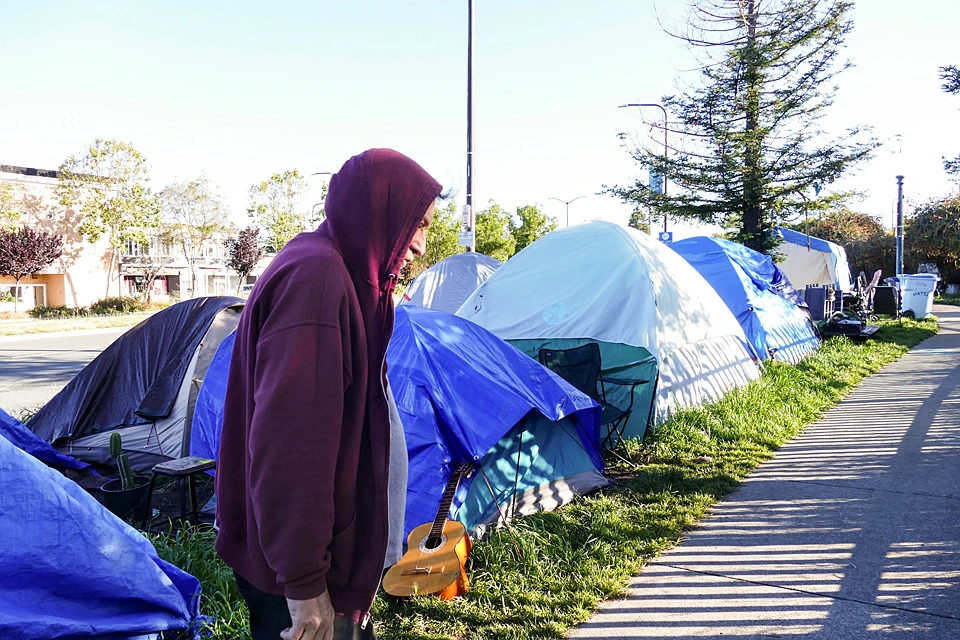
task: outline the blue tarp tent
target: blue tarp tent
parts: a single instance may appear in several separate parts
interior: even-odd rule
[[[759,355],[765,359],[773,358],[781,361],[796,362],[819,345],[819,341],[805,313],[793,302],[778,293],[785,287],[792,289],[770,257],[736,243],[722,239],[700,236],[674,242],[670,246],[688,262],[708,281],[740,323],[747,337]]]
[[[42,440],[17,420],[0,408],[0,435],[20,449],[40,460],[56,467],[75,469],[82,469],[90,465],[60,453],[49,443]]]
[[[443,312],[406,306],[398,307],[395,330],[387,356],[389,379],[404,425],[410,462],[405,531],[434,519],[452,470],[459,462],[478,461],[483,471],[462,482],[454,507],[457,517],[471,530],[499,519],[499,508],[523,514],[550,509],[607,483],[602,474],[599,409],[592,401],[557,376],[489,332],[469,322]],[[215,458],[222,421],[223,403],[233,338],[226,339],[213,358],[198,397],[190,453]]]
[[[13,445],[4,437],[0,437],[0,637],[21,640],[68,638],[127,639],[168,630],[187,630],[198,622],[200,586],[196,578],[160,559],[148,540],[103,507],[81,487]]]
[[[474,461],[480,470],[463,482],[451,514],[471,531],[500,519],[500,514],[524,514],[551,509],[605,484],[600,440],[599,407],[569,384],[492,333],[464,319],[440,311],[404,306],[397,308],[396,328],[387,354],[388,376],[403,421],[410,462],[405,531],[435,519],[443,491],[453,470],[462,462]]]

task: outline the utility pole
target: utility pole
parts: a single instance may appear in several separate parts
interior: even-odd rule
[[[896,177],[898,188],[897,213],[896,230],[896,276],[901,276],[903,272],[903,182],[904,176],[898,175]]]
[[[476,235],[475,222],[476,218],[473,203],[473,157],[472,132],[473,90],[472,92],[473,69],[474,35],[473,27],[474,15],[474,9],[473,0],[468,0],[468,44],[467,67],[467,160],[466,193],[466,217],[467,232],[472,234],[472,239],[465,249],[473,253],[476,249]]]

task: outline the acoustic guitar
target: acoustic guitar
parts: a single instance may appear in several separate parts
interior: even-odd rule
[[[447,519],[460,479],[473,471],[472,462],[459,467],[452,475],[448,483],[435,520],[421,525],[412,530],[408,537],[408,549],[399,562],[389,569],[383,579],[383,590],[390,595],[401,599],[421,595],[433,595],[446,600],[465,594],[469,588],[469,580],[464,567],[473,543],[462,524]]]

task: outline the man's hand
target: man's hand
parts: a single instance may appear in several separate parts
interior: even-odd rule
[[[318,597],[308,600],[298,600],[286,599],[292,622],[292,627],[281,632],[280,637],[284,640],[332,640],[334,629],[334,620],[335,612],[330,601],[329,593],[326,591]]]

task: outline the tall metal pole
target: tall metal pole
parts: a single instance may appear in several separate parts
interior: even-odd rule
[[[468,231],[474,234],[472,243],[467,247],[467,251],[472,252],[476,250],[475,212],[473,206],[473,165],[472,128],[473,93],[472,89],[473,69],[474,33],[473,29],[474,13],[473,0],[468,0],[468,45],[467,68],[467,152],[466,203],[468,218]]]
[[[620,108],[629,107],[654,107],[658,108],[663,112],[664,120],[664,162],[666,163],[668,156],[668,118],[666,110],[663,105],[656,103],[631,103],[629,104],[620,105]],[[662,176],[663,185],[662,187],[664,196],[667,196],[667,180],[665,172]],[[664,232],[667,232],[667,216],[664,214]]]
[[[896,232],[896,275],[899,276],[903,274],[903,182],[904,176],[898,175],[896,177],[898,188],[897,213]]]

